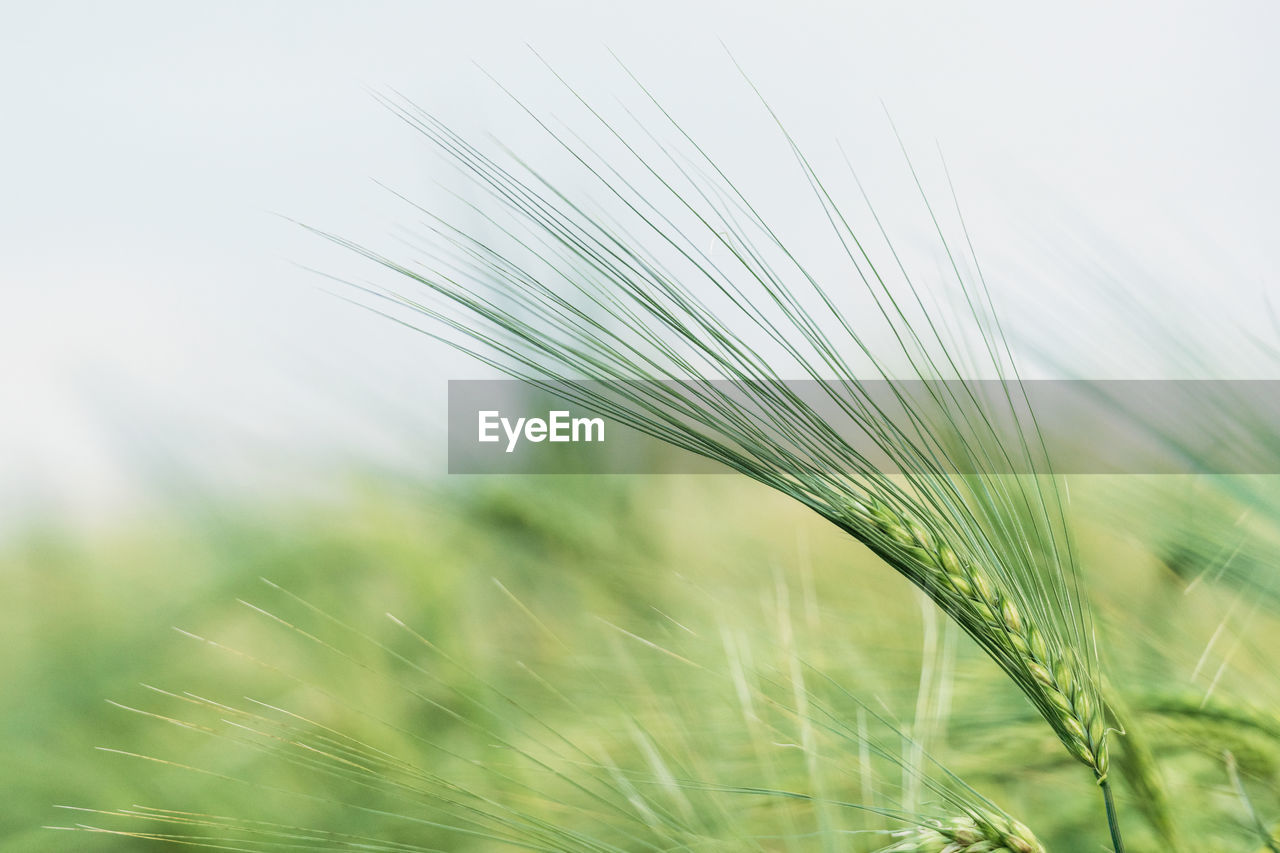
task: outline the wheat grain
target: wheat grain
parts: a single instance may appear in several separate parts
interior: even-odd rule
[[[1109,760],[1102,706],[1095,684],[1072,650],[1051,647],[1041,630],[1019,609],[1010,591],[1004,589],[978,563],[958,555],[954,547],[939,541],[922,523],[873,498],[848,502],[845,512],[833,521],[866,544],[920,587],[990,653],[999,665],[1025,690],[1073,756],[1090,767],[1101,782],[1107,778]]]
[[[885,849],[882,853],[998,853],[1003,850],[1012,853],[1044,853],[1044,848],[1027,827],[1014,819],[1001,815],[975,810],[972,814],[917,827],[904,831],[899,842]]]

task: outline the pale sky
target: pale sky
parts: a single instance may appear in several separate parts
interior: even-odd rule
[[[727,46],[801,141],[831,156],[838,136],[889,211],[911,200],[880,104],[886,104],[910,146],[927,158],[940,142],[993,267],[1013,271],[1066,221],[1074,231],[1053,252],[1094,233],[1103,256],[1120,246],[1139,270],[1130,285],[1158,303],[1212,304],[1223,322],[1255,323],[1277,278],[1280,125],[1275,104],[1280,85],[1280,6],[1265,2],[1142,3],[758,2],[284,2],[11,3],[0,36],[0,247],[0,527],[45,513],[76,519],[108,517],[155,492],[154,475],[196,465],[198,488],[307,489],[345,461],[371,461],[435,475],[442,471],[446,379],[488,374],[445,349],[335,298],[306,266],[340,274],[368,271],[281,217],[377,243],[416,219],[375,182],[427,195],[437,166],[420,140],[374,101],[370,91],[399,91],[471,134],[493,132],[518,151],[541,146],[478,65],[515,89],[532,108],[559,115],[567,101],[530,46],[595,100],[636,98],[608,53],[615,51],[734,170],[757,173],[767,202],[775,167],[779,186],[796,177],[724,50]],[[1130,359],[1113,318],[1104,327],[1117,349],[1088,347],[1091,358]],[[1005,281],[1006,291],[1035,304],[1030,284]]]

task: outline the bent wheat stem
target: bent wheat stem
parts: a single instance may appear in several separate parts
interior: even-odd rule
[[[467,202],[492,227],[493,239],[479,239],[433,215],[432,232],[440,242],[427,265],[401,263],[344,239],[325,235],[427,290],[431,301],[393,291],[362,290],[414,314],[389,317],[448,343],[493,367],[648,435],[723,464],[805,504],[862,542],[922,590],[972,637],[1027,696],[1072,756],[1088,767],[1103,788],[1113,840],[1120,846],[1107,779],[1109,762],[1092,624],[1059,491],[1038,426],[1017,417],[1028,405],[999,322],[979,311],[991,302],[985,281],[967,282],[926,198],[926,207],[968,303],[992,371],[1012,379],[992,405],[964,381],[906,391],[889,364],[906,360],[916,380],[959,377],[954,340],[943,335],[891,243],[888,248],[921,315],[912,318],[815,172],[784,129],[783,135],[852,268],[872,299],[897,351],[877,356],[860,314],[849,311],[788,248],[734,184],[660,105],[657,109],[692,150],[685,159],[660,146],[664,173],[584,100],[579,99],[609,137],[627,151],[634,176],[581,141],[572,142],[526,108],[533,120],[617,203],[616,214],[594,215],[523,162],[512,172],[432,116],[412,106],[390,105],[468,176],[495,207],[492,212]],[[836,425],[844,420],[865,435],[907,481],[901,487]],[[872,394],[846,354],[863,357],[892,394],[892,404]],[[823,411],[783,380],[787,370],[818,385]],[[1012,439],[992,424],[1011,414],[1019,425]],[[703,248],[706,238],[728,255],[716,260]],[[1009,470],[1042,472],[1025,478],[1002,479]],[[431,330],[419,327],[415,315],[432,319]]]

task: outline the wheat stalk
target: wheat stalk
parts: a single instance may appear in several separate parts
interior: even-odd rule
[[[1147,714],[1220,726],[1229,729],[1244,729],[1257,732],[1274,741],[1280,741],[1280,715],[1249,704],[1229,694],[1217,693],[1210,696],[1189,692],[1170,693],[1142,697],[1140,708]]]
[[[439,243],[457,250],[427,266],[404,264],[345,239],[324,235],[422,286],[445,304],[429,304],[399,291],[362,289],[437,323],[428,329],[396,313],[387,316],[436,337],[509,374],[662,440],[716,461],[796,498],[864,543],[925,592],[976,641],[1024,692],[1071,754],[1090,769],[1104,792],[1113,839],[1120,848],[1108,778],[1109,762],[1089,610],[1081,593],[1061,497],[1038,477],[1011,482],[999,475],[958,478],[952,450],[984,471],[999,471],[1011,454],[1041,471],[1043,442],[1023,431],[1006,447],[971,386],[928,389],[942,422],[926,423],[905,391],[832,299],[700,148],[712,185],[673,159],[678,176],[692,187],[694,202],[679,193],[608,122],[600,121],[729,254],[746,285],[724,270],[618,171],[535,120],[664,244],[662,253],[647,249],[623,227],[590,215],[534,172],[519,178],[422,110],[395,103],[399,115],[428,137],[514,219],[510,224],[471,204],[510,244],[510,254],[440,220],[431,227]],[[919,379],[955,374],[957,362],[905,270],[901,271],[922,315],[910,319],[804,157],[786,137],[838,237]],[[902,472],[907,484],[899,487],[781,379],[777,364],[789,364],[811,380]],[[867,357],[906,411],[906,423],[888,414],[840,353],[850,344]],[[1013,358],[993,317],[978,318],[974,291],[966,291],[994,370],[1010,372]],[[715,309],[685,282],[701,278],[728,301]],[[732,392],[688,376],[707,375],[737,382]],[[749,331],[780,351],[780,358],[762,356]],[[1015,411],[1016,377],[1002,404]],[[581,384],[583,376],[605,381],[604,387]],[[683,269],[668,266],[672,248]]]

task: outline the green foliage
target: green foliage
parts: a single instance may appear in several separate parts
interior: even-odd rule
[[[460,832],[483,804],[487,833],[512,833],[551,849],[882,849],[978,809],[1018,816],[1050,850],[1095,850],[1101,843],[1095,801],[1052,734],[976,644],[932,620],[913,588],[811,515],[768,490],[721,477],[603,479],[549,477],[478,481],[440,494],[369,482],[347,506],[291,507],[157,520],[133,534],[77,540],[47,532],[11,546],[5,557],[5,626],[17,654],[7,657],[5,850],[138,850],[134,836],[69,836],[39,826],[83,824],[133,833],[231,838],[240,849],[271,849],[263,829],[317,849],[487,850],[497,842]],[[1257,841],[1223,770],[1222,751],[1231,750],[1255,810],[1264,817],[1280,811],[1280,745],[1258,711],[1228,713],[1225,693],[1198,709],[1161,692],[1167,681],[1134,677],[1121,683],[1134,720],[1141,722],[1188,848],[1248,851]],[[1130,583],[1117,590],[1100,581],[1101,612],[1124,606],[1119,637],[1151,629],[1182,612],[1192,646],[1211,636],[1212,588],[1181,598],[1181,612],[1163,597],[1160,562],[1111,547],[1105,526],[1085,526],[1082,545],[1099,579],[1124,571]],[[1146,827],[1133,807],[1127,830],[1131,850],[1168,849],[1160,826]],[[1114,667],[1144,666],[1150,650],[1120,643]],[[1121,761],[1116,770],[1121,808],[1148,796],[1127,781]],[[1265,646],[1280,630],[1272,618],[1254,624],[1252,640]],[[1114,487],[1101,480],[1075,487],[1082,503]],[[55,810],[55,804],[97,808],[126,816]],[[503,536],[492,536],[495,499],[501,509]],[[129,713],[103,699],[165,718]]]

